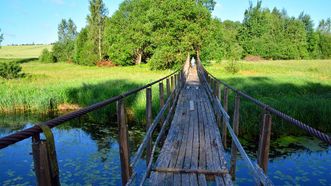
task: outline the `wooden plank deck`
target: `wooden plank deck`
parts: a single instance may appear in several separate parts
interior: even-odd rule
[[[150,185],[207,185],[208,181],[213,182],[217,185],[232,185],[231,177],[228,173],[224,174],[217,174],[212,176],[205,173],[212,171],[227,172],[224,149],[221,142],[220,134],[212,108],[211,104],[204,89],[200,84],[196,69],[191,69],[184,89],[180,93],[174,117],[166,139],[156,162],[156,169],[161,170],[152,172],[148,181]],[[189,173],[179,173],[178,170],[188,170]]]

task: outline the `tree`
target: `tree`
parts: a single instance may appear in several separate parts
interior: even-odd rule
[[[192,0],[187,1],[171,0],[166,1],[160,0],[126,0],[120,6],[119,10],[115,12],[113,16],[107,21],[107,25],[105,33],[106,37],[106,47],[110,58],[115,64],[126,65],[139,64],[141,61],[148,62],[153,69],[160,69],[171,68],[182,63],[189,53],[193,53],[200,52],[205,36],[208,32],[206,28],[210,24],[211,16],[209,10],[202,4]]]
[[[64,19],[63,18],[58,26],[58,41],[54,44],[53,49],[53,55],[56,57],[57,61],[72,61],[74,56],[74,42],[78,34],[77,32],[77,28],[73,21],[69,18],[68,21]]]
[[[1,32],[1,28],[0,30],[0,47],[1,49],[1,44],[3,40],[3,34]]]
[[[89,3],[89,8],[90,14],[87,18],[88,22],[88,36],[91,41],[92,41],[93,45],[93,51],[94,51],[99,54],[99,60],[101,60],[102,59],[103,51],[102,45],[103,41],[103,35],[106,17],[107,13],[108,15],[108,11],[105,6],[105,5],[102,0],[90,0]]]
[[[320,21],[319,25],[317,29],[318,35],[319,37],[319,41],[320,57],[324,59],[328,59],[331,58],[331,18],[329,18],[325,20],[324,19]]]
[[[304,23],[306,32],[307,48],[309,55],[312,58],[317,58],[319,54],[318,47],[319,39],[318,35],[314,32],[314,25],[313,21],[309,15],[304,13],[305,12],[301,12],[298,18],[300,20]]]

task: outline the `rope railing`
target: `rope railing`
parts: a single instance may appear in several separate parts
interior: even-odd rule
[[[132,90],[124,93],[120,95],[113,97],[103,101],[78,110],[55,118],[45,122],[40,123],[37,125],[46,125],[50,128],[52,128],[71,120],[79,117],[90,112],[97,110],[117,101],[127,97],[147,88],[168,78],[179,72],[179,70],[177,70],[169,75],[150,83],[146,85]],[[39,126],[34,126],[29,128],[15,133],[4,137],[0,138],[0,149],[2,149],[8,146],[16,143],[23,140],[38,134],[42,132],[42,131]]]
[[[250,101],[264,110],[270,112],[270,113],[275,115],[287,122],[300,128],[305,131],[309,134],[316,137],[317,138],[330,145],[331,145],[331,137],[328,135],[298,120],[276,109],[258,100],[231,86],[223,81],[218,79],[207,71],[203,66],[201,66],[204,72],[210,76],[213,79],[219,83],[223,85],[242,97]]]

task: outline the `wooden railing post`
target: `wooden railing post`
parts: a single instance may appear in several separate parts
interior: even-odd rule
[[[171,93],[170,82],[169,78],[167,78],[166,81],[166,85],[167,97],[169,97]]]
[[[222,131],[222,139],[224,148],[227,148],[227,131],[226,122],[227,121],[223,120]],[[223,103],[224,111],[227,112],[228,110],[228,88],[226,87],[224,87]]]
[[[53,134],[52,133],[48,127],[48,130],[47,135],[45,132],[46,140],[41,140],[39,134],[33,136],[32,139],[32,151],[34,163],[34,168],[37,180],[37,185],[41,186],[44,185],[56,186],[60,185],[59,175],[59,171],[58,167],[56,154]]]
[[[239,133],[239,121],[240,109],[239,111],[240,105],[240,96],[237,94],[235,98],[234,114],[233,117],[233,127],[234,133],[235,133],[237,137]],[[237,148],[233,140],[232,139],[231,152],[230,170],[230,175],[231,175],[233,180],[235,180],[236,165],[237,155]]]
[[[128,135],[128,127],[126,122],[126,118],[124,104],[122,99],[118,101],[117,102],[117,119],[119,131],[119,147],[120,153],[121,167],[122,185],[126,185],[130,178],[131,171],[129,159],[130,159],[129,154]]]
[[[171,76],[171,90],[174,90],[174,76]]]
[[[159,99],[160,109],[162,109],[164,105],[164,91],[163,82],[160,82],[159,85]],[[161,125],[163,122],[163,116],[160,120]]]
[[[265,113],[263,116],[262,125],[260,131],[260,135],[259,144],[257,161],[259,166],[263,169],[264,172],[267,173],[269,156],[270,143],[270,139],[272,124],[272,117],[269,113]]]
[[[147,87],[149,88],[146,88],[146,131],[148,131],[152,122],[152,91],[151,87]],[[149,160],[150,161],[152,149],[152,139],[150,139],[147,144],[146,149],[146,163],[148,167]]]

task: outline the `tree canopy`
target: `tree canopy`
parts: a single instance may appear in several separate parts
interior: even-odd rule
[[[53,49],[54,54],[58,60],[69,60],[81,65],[94,65],[101,60],[107,60],[117,65],[134,65],[144,63],[148,63],[152,69],[166,69],[180,66],[188,55],[200,55],[204,61],[220,61],[225,58],[235,60],[249,56],[256,56],[267,59],[306,59],[331,58],[331,19],[321,20],[316,29],[310,15],[304,12],[297,17],[288,16],[286,10],[264,8],[261,1],[250,5],[244,13],[244,18],[242,22],[224,21],[212,17],[211,13],[214,9],[216,0],[189,0],[185,1],[177,0],[124,0],[117,11],[111,17],[106,16],[108,12],[102,0],[89,0],[89,7],[90,13],[87,17],[87,24],[77,36],[76,27],[71,19],[62,21],[59,25],[58,40]]]

